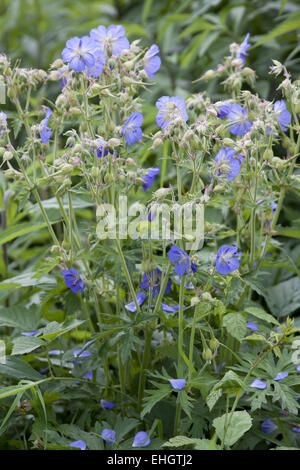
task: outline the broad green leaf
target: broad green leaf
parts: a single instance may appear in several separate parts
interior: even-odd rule
[[[278,317],[281,317],[289,315],[295,311],[300,307],[300,280],[298,277],[294,277],[273,286],[266,288],[264,294],[268,306],[272,313]]]
[[[0,374],[15,379],[19,380],[24,379],[35,381],[40,379],[40,374],[27,363],[23,360],[16,357],[8,356],[6,359],[5,364],[0,364]]]
[[[38,338],[52,340],[59,336],[60,336],[84,323],[84,321],[80,320],[73,320],[69,323],[64,324],[61,324],[55,321],[50,323],[42,330],[42,335]]]
[[[0,245],[4,244],[18,237],[44,228],[47,226],[45,223],[40,224],[26,223],[22,223],[24,224],[20,224],[8,227],[7,229],[1,231],[0,236]]]
[[[220,440],[222,441],[225,435],[224,443],[226,447],[229,447],[236,443],[252,426],[252,419],[249,414],[245,411],[235,411],[232,415],[230,423],[228,424],[230,414],[227,415],[225,414],[220,417],[213,420],[213,425]],[[226,420],[227,418],[227,426],[226,433],[224,430]]]
[[[28,309],[21,305],[13,307],[0,308],[0,326],[5,326],[17,328],[24,331],[35,331],[40,317],[40,314],[37,307],[33,306]]]
[[[14,343],[13,349],[11,354],[14,355],[20,355],[28,353],[38,348],[44,344],[45,344],[44,341],[39,338],[32,336],[22,336],[13,340],[13,345]]]
[[[279,323],[274,317],[263,310],[263,309],[255,307],[247,307],[244,311],[256,317],[269,323],[279,325]]]
[[[238,313],[227,313],[223,318],[223,325],[231,335],[235,338],[240,341],[242,341],[242,340],[246,334],[247,330],[245,317],[242,314]]]
[[[45,285],[49,286],[50,285],[56,285],[56,279],[46,276],[44,276],[39,278],[35,277],[36,273],[32,272],[28,272],[22,274],[18,276],[13,277],[0,282],[0,290],[4,290],[25,287],[40,286]]]

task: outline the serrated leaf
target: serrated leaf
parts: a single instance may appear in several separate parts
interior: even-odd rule
[[[23,336],[15,339],[13,342],[14,345],[13,348],[11,355],[20,355],[28,353],[38,348],[44,344],[45,344],[44,341],[39,338],[32,336]]]
[[[237,339],[237,340],[242,341],[245,336],[247,331],[246,320],[242,314],[238,313],[227,313],[223,318],[223,325],[231,335],[232,336]]]
[[[254,316],[267,322],[273,324],[280,325],[278,321],[271,315],[264,311],[263,309],[255,307],[247,307],[245,310],[245,312],[249,313]]]
[[[230,423],[228,425],[229,415],[224,414],[220,417],[213,420],[213,425],[220,440],[222,441],[225,435],[224,443],[226,447],[229,447],[236,443],[252,426],[252,419],[249,414],[245,411],[234,411],[232,415]],[[224,429],[226,420],[227,420],[227,426],[226,433]]]

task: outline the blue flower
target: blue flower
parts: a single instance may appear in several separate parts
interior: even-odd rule
[[[63,88],[65,88],[63,87],[67,85],[67,79],[64,74],[65,74],[66,70],[68,70],[68,68],[65,64],[62,68],[57,69],[59,73],[62,78],[60,79],[61,87]]]
[[[104,429],[102,432],[101,437],[109,444],[113,444],[116,438],[116,435],[114,430],[110,429]]]
[[[66,42],[66,46],[62,52],[62,57],[63,61],[68,63],[71,69],[77,72],[82,72],[86,67],[89,68],[95,65],[96,60],[95,55],[97,50],[97,46],[95,42],[88,36],[81,37],[83,38],[75,37],[71,38]]]
[[[6,129],[7,125],[7,114],[4,112],[0,112],[0,131],[3,129],[1,128]]]
[[[139,431],[135,436],[133,442],[132,447],[145,447],[149,445],[150,443],[150,439],[146,431]]]
[[[46,115],[45,119],[41,122],[40,133],[41,139],[44,144],[48,143],[50,139],[52,131],[50,127],[48,127],[48,122],[52,114],[52,110],[49,108],[47,108],[46,111]]]
[[[247,110],[240,105],[238,104],[232,104],[229,111],[227,116],[230,121],[234,123],[233,124],[229,126],[229,131],[234,135],[242,136],[243,135],[250,130],[250,129],[252,125],[252,121],[248,120],[247,115]]]
[[[175,246],[172,246],[168,253],[168,256],[171,262],[175,263],[175,271],[177,275],[182,276],[186,273],[187,274],[188,274],[190,263],[190,259],[187,253],[182,250],[178,247],[174,245]]]
[[[222,119],[226,117],[227,117],[228,114],[230,110],[230,106],[232,106],[228,103],[225,103],[220,106],[219,106],[218,110],[217,117]]]
[[[153,44],[149,49],[145,55],[144,58],[144,69],[150,79],[154,79],[154,73],[156,73],[160,68],[161,65],[161,61],[160,57],[156,54],[159,54],[159,48],[157,45]]]
[[[123,50],[127,50],[130,48],[130,44],[126,36],[126,32],[123,26],[119,25],[111,25],[107,28],[101,25],[91,30],[90,33],[91,38],[100,46],[102,54],[106,55],[108,51],[110,53],[116,56],[120,55]]]
[[[22,332],[21,334],[24,336],[35,336],[38,332],[40,330],[35,330],[37,331],[29,332]]]
[[[157,100],[156,105],[159,111],[156,117],[156,124],[164,130],[170,123],[172,123],[175,119],[180,118],[186,122],[188,119],[188,114],[187,114],[185,101],[183,98],[176,96],[175,97],[163,96]]]
[[[145,191],[152,185],[155,179],[155,176],[160,172],[160,168],[159,167],[149,168],[147,174],[142,178],[145,183],[143,186],[142,186]]]
[[[300,372],[300,366],[299,364],[296,368],[296,370]]]
[[[178,311],[179,309],[179,304],[172,306],[169,305],[164,303],[161,303],[162,308],[165,312],[170,313],[174,313]]]
[[[50,352],[49,350],[49,355],[60,355],[64,354],[64,351],[62,350],[51,350]]]
[[[270,419],[266,419],[266,420],[262,422],[261,427],[261,431],[266,434],[270,434],[277,429],[277,425]]]
[[[185,387],[186,383],[187,383],[185,379],[170,379],[169,381],[173,389],[181,390]]]
[[[251,44],[248,43],[248,40],[250,36],[250,32],[249,34],[248,32],[243,42],[240,47],[237,57],[241,59],[244,66],[245,61],[245,57],[249,55],[245,52],[251,47]]]
[[[267,386],[268,385],[264,382],[258,379],[256,379],[251,383],[250,387],[260,389],[265,389]]]
[[[104,400],[106,399],[101,399],[100,404],[102,408],[107,409],[112,409],[115,405],[115,403],[110,401]]]
[[[290,430],[292,430],[292,432],[300,433],[300,427],[294,427]]]
[[[144,273],[142,282],[140,283],[140,287],[143,289],[147,289],[149,293],[150,291],[150,283],[152,286],[152,294],[153,298],[156,294],[158,295],[160,291],[162,272],[159,268],[155,268],[153,272],[150,272]],[[164,293],[164,295],[166,295],[170,292],[172,284],[172,282],[170,278],[168,278],[168,279]]]
[[[286,104],[284,100],[279,100],[274,103],[274,112],[276,113],[276,117],[279,124],[281,128],[284,132],[287,130],[286,126],[290,125],[291,119],[291,114],[287,109]]]
[[[143,115],[139,112],[134,112],[130,116],[125,123],[121,132],[121,136],[122,135],[124,134],[128,145],[130,145],[137,142],[141,139],[143,134],[141,128],[141,127],[143,123]]]
[[[145,294],[143,293],[138,293],[136,296],[138,305],[141,306],[145,299]],[[125,306],[126,309],[132,312],[136,312],[137,309],[135,304],[133,300],[132,302],[126,305]]]
[[[105,65],[105,59],[99,49],[94,52],[95,64],[87,68],[87,74],[88,76],[92,76],[96,78],[100,77],[102,73],[103,69]]]
[[[93,372],[91,371],[87,372],[83,377],[83,379],[90,380],[92,380],[93,376]]]
[[[227,175],[227,180],[230,181],[236,177],[240,173],[241,161],[245,159],[239,154],[235,155],[235,150],[229,146],[225,148],[220,149],[217,154],[214,160],[220,164],[220,166],[225,165],[229,168],[228,171],[220,171],[221,176],[223,174]]]
[[[73,293],[77,294],[80,290],[82,293],[84,289],[84,285],[82,280],[75,268],[73,268],[69,270],[63,270],[62,273],[65,278],[65,284],[71,289]]]
[[[247,328],[251,329],[253,331],[258,331],[259,329],[257,325],[253,322],[247,322],[246,324]]]
[[[239,268],[239,258],[242,254],[242,252],[237,252],[237,246],[231,246],[225,245],[220,247],[217,253],[216,260],[216,267],[217,271],[221,274],[226,275],[235,270]]]
[[[73,447],[78,448],[82,450],[85,450],[86,448],[86,443],[84,441],[80,440],[76,441],[75,441],[69,444],[70,447]]]
[[[272,380],[278,381],[283,379],[287,377],[290,374],[287,372],[279,372],[275,378]]]
[[[81,357],[79,358],[90,357],[91,355],[91,353],[89,351],[80,349],[78,349],[73,352],[74,357]]]

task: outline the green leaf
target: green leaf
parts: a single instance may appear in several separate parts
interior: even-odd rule
[[[44,341],[39,338],[31,336],[23,336],[15,339],[13,341],[14,346],[11,354],[14,355],[18,355],[28,353],[36,349],[44,344],[45,344]]]
[[[221,388],[217,390],[212,390],[208,396],[207,395],[206,402],[208,407],[210,411],[211,411],[217,402],[218,400],[222,395],[222,390]]]
[[[23,360],[19,358],[7,356],[4,364],[0,364],[0,374],[15,379],[19,380],[24,379],[35,381],[40,379],[40,374],[27,363]]]
[[[32,388],[44,382],[48,381],[48,379],[44,379],[36,382],[30,382],[23,385],[11,386],[0,389],[0,399],[15,395],[19,393]]]
[[[44,223],[40,224],[26,223],[22,223],[24,224],[20,224],[8,227],[7,229],[1,231],[0,238],[0,245],[4,244],[18,237],[41,229],[46,227],[47,225]]]
[[[251,48],[255,48],[261,45],[270,40],[280,36],[296,30],[300,28],[300,12],[299,12],[292,15],[285,21],[275,28],[270,33],[266,35]]]
[[[246,320],[242,314],[238,313],[227,313],[223,318],[223,325],[231,335],[232,336],[237,339],[237,340],[242,341],[242,340],[246,334],[247,331]]]
[[[45,285],[49,286],[50,285],[56,285],[56,280],[50,277],[45,276],[38,278],[36,277],[36,273],[32,272],[27,272],[17,276],[13,277],[0,282],[0,290],[5,290],[24,287],[40,286]]]
[[[263,309],[255,307],[247,307],[244,311],[260,319],[272,324],[280,325],[278,321],[271,315],[264,311]]]
[[[264,294],[268,306],[272,313],[278,317],[286,316],[289,315],[300,307],[300,280],[298,277],[294,277],[273,286],[266,288]]]
[[[222,441],[225,435],[224,443],[226,447],[229,447],[236,443],[252,426],[252,419],[249,414],[245,411],[236,411],[232,413],[232,416],[228,426],[229,415],[224,414],[224,415],[220,417],[213,420],[213,425],[220,440]],[[227,427],[226,434],[224,431],[225,423],[227,419]]]
[[[42,331],[42,335],[38,338],[52,340],[60,336],[84,323],[86,321],[78,320],[73,320],[69,323],[65,324],[61,324],[55,321],[49,323]]]
[[[40,317],[40,312],[39,314],[38,308],[33,306],[28,309],[21,305],[13,307],[0,308],[0,326],[6,326],[20,329],[26,331],[35,331]]]
[[[178,38],[180,39],[185,37],[185,36],[200,32],[200,31],[207,30],[211,30],[216,28],[216,25],[213,24],[209,22],[202,18],[196,18],[193,22],[182,31]]]

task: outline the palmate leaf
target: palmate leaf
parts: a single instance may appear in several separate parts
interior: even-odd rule
[[[41,378],[40,374],[27,363],[23,360],[12,356],[7,356],[4,364],[0,364],[0,374],[18,380],[25,379],[35,381],[39,380]]]
[[[19,305],[17,306],[4,308],[0,308],[0,326],[6,326],[16,328],[18,328],[23,331],[36,331],[38,323],[41,315],[38,308],[33,306],[27,309],[24,305]]]
[[[13,340],[13,345],[14,343],[13,349],[11,354],[14,355],[22,355],[30,352],[36,349],[45,344],[45,343],[42,339],[32,336],[22,336]]]
[[[223,325],[231,335],[239,341],[241,342],[245,336],[247,331],[246,323],[246,319],[245,318],[242,314],[238,313],[227,313],[223,318]]]
[[[146,394],[148,395],[144,400],[145,405],[141,414],[141,418],[143,418],[147,413],[151,412],[152,408],[159,402],[169,395],[171,392],[170,386],[167,384],[159,384],[159,388],[155,390],[146,390]]]

